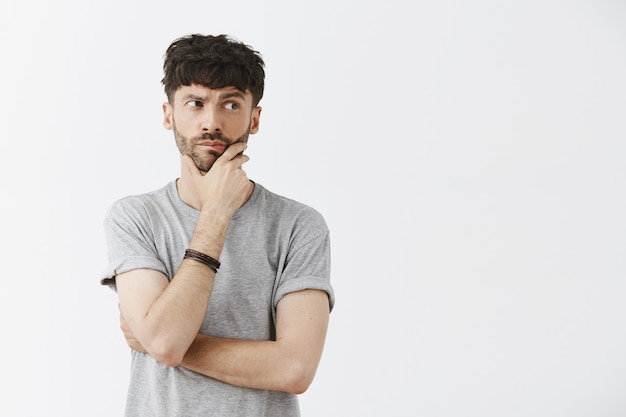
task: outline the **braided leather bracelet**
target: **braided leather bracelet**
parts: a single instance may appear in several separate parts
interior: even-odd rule
[[[201,263],[205,265],[211,269],[215,274],[221,265],[219,261],[201,252],[191,249],[187,249],[185,252],[184,259],[192,259]]]

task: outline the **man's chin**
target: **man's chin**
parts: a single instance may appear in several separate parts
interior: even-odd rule
[[[210,170],[211,166],[207,166],[206,164],[202,164],[200,165],[196,163],[196,166],[201,173],[204,174],[205,174]]]
[[[197,155],[191,157],[198,170],[206,174],[211,168],[215,162],[218,157],[214,155],[210,154],[204,157],[200,157]]]

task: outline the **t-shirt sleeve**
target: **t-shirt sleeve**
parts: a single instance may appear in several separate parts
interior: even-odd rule
[[[335,301],[334,291],[330,281],[330,236],[326,225],[322,218],[317,216],[301,230],[295,232],[293,243],[285,262],[277,291],[274,298],[274,309],[282,297],[289,293],[309,289],[315,289],[325,291],[329,298],[329,306],[332,311]]]
[[[114,203],[104,220],[104,233],[108,251],[108,263],[100,278],[101,285],[110,285],[115,290],[115,279],[116,275],[136,269],[144,268],[160,271],[167,275],[166,268],[163,262],[159,259],[154,241],[154,236],[150,221],[149,210],[140,200],[131,198],[125,198]]]

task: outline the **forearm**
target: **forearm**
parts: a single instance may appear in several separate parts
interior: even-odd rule
[[[184,260],[178,272],[142,318],[134,323],[129,319],[130,326],[136,331],[138,338],[148,351],[152,355],[160,361],[170,366],[176,366],[198,332],[205,316],[214,277],[214,273],[208,268],[191,260]]]
[[[183,367],[218,380],[237,386],[258,389],[282,391],[298,394],[304,392],[311,382],[316,371],[319,358],[307,362],[306,357],[299,352],[292,352],[287,344],[279,341],[257,341],[217,338],[204,335],[198,335],[186,353],[181,363]]]
[[[181,365],[196,372],[234,385],[251,388],[283,391],[298,394],[304,392],[313,380],[322,352],[328,324],[329,307],[326,293],[315,290],[304,290],[286,295],[278,304],[277,315],[276,341],[257,341],[219,338],[202,335],[197,336],[182,360]]]

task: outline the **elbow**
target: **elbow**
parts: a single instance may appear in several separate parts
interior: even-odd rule
[[[154,354],[153,357],[162,364],[169,367],[176,367],[182,364],[182,358],[176,355],[167,355],[169,354],[158,355]]]
[[[285,391],[291,394],[299,395],[305,393],[308,388],[310,384],[311,383],[305,383],[304,381],[299,383],[294,384],[289,387]]]
[[[185,353],[179,346],[174,345],[166,343],[155,343],[148,349],[148,353],[152,356],[158,361],[164,365],[170,367],[176,367],[182,364]]]
[[[315,376],[316,368],[303,363],[294,363],[289,366],[289,369],[286,373],[284,380],[284,385],[283,390],[286,392],[297,395],[302,394],[307,391]]]

